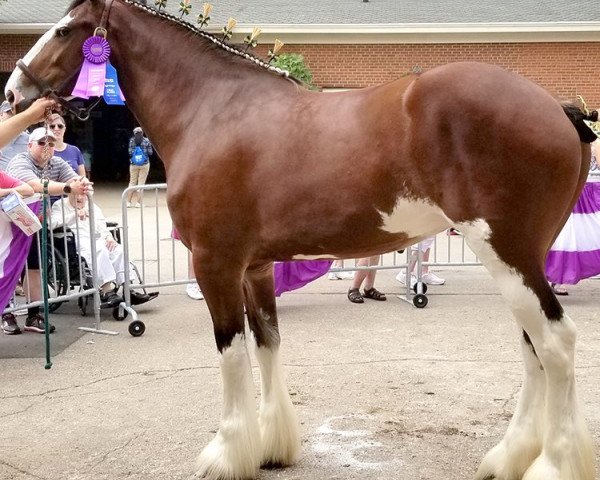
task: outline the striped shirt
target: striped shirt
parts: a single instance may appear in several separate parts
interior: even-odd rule
[[[78,177],[69,164],[64,160],[58,157],[54,156],[50,159],[49,163],[46,169],[39,166],[30,154],[26,152],[17,155],[10,160],[7,169],[8,174],[22,181],[27,182],[45,177],[53,181],[66,183],[70,180]]]

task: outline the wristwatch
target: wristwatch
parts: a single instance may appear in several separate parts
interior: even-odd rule
[[[66,184],[63,188],[63,192],[66,194],[67,194],[71,193],[72,189],[70,185]]]

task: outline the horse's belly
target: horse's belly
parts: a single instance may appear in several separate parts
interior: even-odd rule
[[[393,210],[389,215],[385,212],[380,212],[382,220],[381,230],[393,234],[404,234],[410,238],[414,238],[432,235],[452,225],[452,221],[445,215],[441,208],[432,203],[421,200],[412,200],[399,197]]]
[[[363,229],[359,235],[349,235],[347,231],[340,232],[340,243],[335,245],[327,245],[322,253],[316,254],[307,252],[293,256],[294,260],[349,258],[353,257],[368,256],[379,253],[384,253],[406,247],[444,230],[453,224],[440,208],[429,202],[399,198],[392,212],[374,211],[380,218],[379,227],[366,235]],[[355,242],[348,240],[354,238]]]

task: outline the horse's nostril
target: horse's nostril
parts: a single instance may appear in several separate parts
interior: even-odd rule
[[[6,100],[12,105],[14,101],[15,97],[12,91],[10,90],[8,90],[6,94]]]

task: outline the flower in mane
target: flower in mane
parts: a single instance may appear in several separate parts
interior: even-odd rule
[[[182,18],[184,14],[185,15],[189,15],[190,11],[192,7],[191,2],[191,0],[182,0],[179,5],[179,12],[181,13],[180,18]]]
[[[250,48],[255,48],[257,45],[257,40],[256,40],[261,33],[262,29],[258,27],[255,27],[251,33],[249,35],[245,37],[244,42],[247,46],[246,51]]]
[[[231,38],[233,29],[237,23],[237,22],[234,18],[230,17],[227,22],[226,26],[222,28],[223,38],[224,40],[228,40]]]
[[[273,49],[268,51],[269,63],[270,63],[276,60],[277,59],[277,55],[278,53],[284,45],[284,43],[277,39],[275,39],[274,45]]]
[[[199,28],[202,28],[208,24],[210,20],[210,14],[213,8],[213,6],[209,3],[204,3],[203,6],[203,11],[202,13],[198,15],[197,23],[199,24]]]

